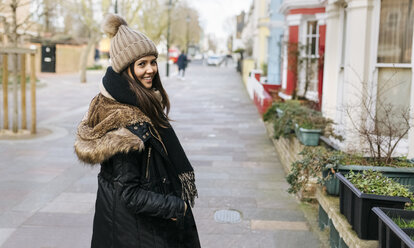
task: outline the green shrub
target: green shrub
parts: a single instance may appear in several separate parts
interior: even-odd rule
[[[392,218],[393,221],[401,228],[414,228],[414,220],[406,220],[400,217],[396,218]]]
[[[393,196],[410,198],[411,202],[405,204],[405,209],[413,210],[414,206],[413,207],[414,200],[413,193],[408,190],[407,186],[398,183],[387,177],[382,175],[379,171],[367,170],[362,173],[355,173],[351,171],[345,177],[357,188],[363,193],[370,194],[382,195],[387,196]]]
[[[300,101],[294,100],[274,103],[266,112],[263,117],[265,121],[272,121],[274,128],[274,138],[278,139],[281,137],[289,137],[293,135],[295,130],[295,124],[298,124],[300,127],[308,129],[321,129],[323,134],[325,134],[325,130],[330,130],[329,135],[333,134],[332,129],[327,129],[327,127],[334,123],[333,121],[322,116],[321,112],[312,109],[308,107],[302,105]],[[279,109],[283,111],[283,116],[276,116],[276,109]]]
[[[318,183],[322,184],[327,178],[322,178],[322,171],[326,165],[331,164],[335,166],[339,164],[343,159],[345,153],[338,151],[329,151],[324,147],[318,146],[316,147],[306,147],[298,154],[302,156],[302,159],[294,162],[291,166],[291,170],[287,176],[286,179],[290,186],[288,190],[289,193],[295,193],[299,191],[305,187],[308,182],[310,178],[317,178]]]
[[[341,151],[331,150],[321,146],[315,147],[305,147],[299,154],[302,158],[292,163],[290,173],[286,176],[287,182],[291,185],[287,192],[295,193],[303,189],[308,182],[310,178],[316,178],[319,184],[323,184],[324,181],[331,177],[323,178],[322,173],[326,166],[330,165],[332,171],[334,174],[338,165],[363,165],[368,166],[373,165],[374,161],[359,154],[349,154]],[[413,167],[414,165],[405,159],[403,158],[394,158],[395,164],[391,165],[397,167]],[[384,166],[391,166],[386,164],[381,164]]]
[[[276,113],[276,108],[282,109],[285,104],[282,102],[273,102],[272,106],[268,108],[266,112],[264,113],[263,118],[264,121],[273,121],[277,118]]]
[[[274,137],[275,139],[279,139],[281,137],[290,137],[294,134],[295,126],[295,120],[296,116],[305,115],[306,113],[306,109],[302,107],[298,101],[286,101],[286,102],[280,105],[279,108],[283,111],[283,115],[282,116],[275,119],[273,123],[274,129]]]
[[[324,132],[326,126],[333,124],[333,121],[327,118],[323,117],[321,112],[310,109],[305,109],[304,112],[307,112],[303,115],[295,116],[295,121],[298,125],[300,127],[307,129],[320,129]],[[301,107],[304,108],[306,107]]]
[[[98,64],[95,64],[95,65],[88,67],[87,66],[87,70],[102,70],[103,69],[102,65]]]
[[[351,170],[345,177],[357,188],[363,193],[370,194],[382,195],[387,196],[395,196],[411,198],[412,194],[407,187],[398,183],[387,177],[382,175],[380,172],[371,170],[366,170],[361,173],[355,173]]]

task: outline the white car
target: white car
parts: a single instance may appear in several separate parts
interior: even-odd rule
[[[209,56],[207,59],[207,65],[211,65],[218,66],[222,63],[223,59],[223,57],[222,56],[214,55],[213,56]]]

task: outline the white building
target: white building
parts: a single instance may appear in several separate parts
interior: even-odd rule
[[[344,150],[356,149],[367,145],[355,131],[354,124],[360,127],[365,125],[369,127],[375,126],[368,116],[378,114],[380,122],[387,120],[386,108],[395,107],[414,108],[414,87],[412,87],[414,53],[412,49],[414,11],[411,0],[326,0],[326,46],[324,62],[324,76],[322,107],[323,114],[336,122],[346,140],[341,145]],[[410,158],[414,158],[414,127],[406,134],[398,145],[396,155],[406,155]],[[363,107],[364,99],[373,100],[366,104],[367,108]],[[396,117],[391,117],[391,123],[397,122]],[[381,123],[377,123],[377,128],[383,128]],[[410,124],[413,125],[412,110]],[[393,109],[392,114],[398,112]],[[381,107],[384,102],[385,109]]]

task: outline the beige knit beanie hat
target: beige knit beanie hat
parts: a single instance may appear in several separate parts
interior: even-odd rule
[[[158,57],[158,52],[154,43],[147,36],[140,32],[130,29],[123,18],[115,14],[108,13],[105,17],[102,26],[103,31],[111,38],[110,51],[111,64],[115,72],[119,73],[132,63],[143,57],[151,55]]]

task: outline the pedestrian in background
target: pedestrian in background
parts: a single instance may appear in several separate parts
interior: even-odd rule
[[[100,93],[92,100],[88,111],[78,128],[75,150],[80,160],[91,165],[100,164],[100,172],[98,176],[98,188],[93,225],[92,248],[103,248],[107,247],[126,248],[181,247],[196,248],[200,246],[197,230],[191,208],[197,195],[193,169],[169,121],[168,113],[170,108],[169,98],[162,85],[158,71],[157,59],[158,53],[153,41],[143,34],[130,28],[124,19],[114,14],[107,14],[103,24],[103,29],[111,39],[110,52],[112,67],[108,67],[100,86]]]
[[[187,56],[183,50],[179,56],[177,60],[178,71],[178,75],[180,79],[185,80],[185,70],[187,66],[189,61],[188,60]]]

